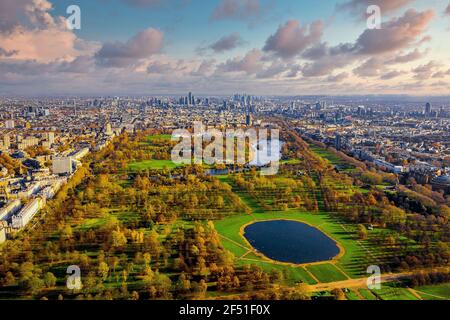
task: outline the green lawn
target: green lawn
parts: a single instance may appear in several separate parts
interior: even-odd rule
[[[321,282],[326,283],[330,282],[347,280],[348,278],[340,271],[333,265],[328,263],[323,264],[307,266],[306,269],[309,271]]]
[[[147,141],[151,141],[160,140],[171,140],[172,136],[173,135],[167,134],[159,134],[155,135],[151,135],[147,136]]]
[[[370,290],[366,289],[360,289],[358,290],[361,296],[365,298],[363,299],[370,300],[377,300],[377,298]]]
[[[426,300],[445,300],[450,299],[450,283],[443,283],[445,284],[432,285],[416,287],[414,288],[421,297]]]
[[[128,165],[128,170],[133,171],[140,171],[149,169],[153,170],[172,169],[176,168],[178,165],[174,163],[170,160],[147,160],[145,161],[133,162]]]
[[[379,297],[383,300],[418,300],[418,298],[411,293],[407,288],[397,287],[396,284],[390,283],[386,284],[383,284],[381,289],[379,290],[373,290],[373,293]]]
[[[349,291],[345,293],[347,299],[350,300],[361,300],[358,295],[354,291],[350,290]]]

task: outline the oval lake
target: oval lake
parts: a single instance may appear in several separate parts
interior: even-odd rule
[[[288,220],[275,220],[269,221],[256,222],[244,228],[244,235],[248,242],[260,253],[273,260],[281,262],[300,264],[330,260],[339,254],[340,250],[336,242],[318,229],[301,222]]]

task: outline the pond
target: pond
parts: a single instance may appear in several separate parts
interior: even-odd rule
[[[247,226],[244,230],[244,235],[247,240],[258,252],[275,261],[299,264],[309,263],[330,260],[339,254],[340,250],[336,242],[318,229],[307,224],[295,221],[285,220],[267,221],[257,222]]]

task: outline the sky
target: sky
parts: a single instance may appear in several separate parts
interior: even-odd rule
[[[239,92],[257,95],[297,95],[402,94],[427,96],[436,95],[450,95],[450,0],[159,0],[0,0],[0,95],[40,96],[53,95],[139,95],[186,94],[189,90],[199,95],[226,95]],[[81,29],[73,31],[67,27],[67,9],[72,4],[80,7]],[[380,7],[381,23],[378,29],[369,29],[367,21],[372,21],[366,10],[370,4]]]

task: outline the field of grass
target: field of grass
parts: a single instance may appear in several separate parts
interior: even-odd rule
[[[366,289],[359,289],[359,294],[366,300],[377,300],[377,298],[370,290]]]
[[[145,160],[147,161],[133,162],[128,165],[128,170],[133,171],[140,171],[149,169],[152,170],[173,169],[177,167],[178,165],[174,163],[170,160]]]
[[[147,137],[147,141],[152,142],[150,141],[161,140],[171,140],[172,136],[169,134],[160,134],[156,135],[150,135]]]
[[[347,280],[348,278],[340,271],[333,265],[328,263],[324,263],[326,264],[311,265],[306,267],[306,269],[312,273],[319,281],[325,283],[330,282]]]
[[[358,295],[355,291],[351,290],[349,290],[349,291],[345,293],[347,300],[360,300],[360,299]]]
[[[345,172],[346,171],[351,171],[355,169],[356,168],[352,165],[346,162],[337,156],[337,155],[330,151],[313,144],[308,145],[312,151],[317,155],[327,160],[333,165],[338,167]]]
[[[446,300],[450,299],[450,283],[446,283],[442,284],[434,285],[423,286],[412,288],[425,300]]]
[[[387,283],[389,284],[383,284],[381,289],[379,290],[373,290],[372,292],[381,299],[384,300],[418,300],[418,298],[406,288],[398,287],[396,286],[398,285],[391,283]]]

